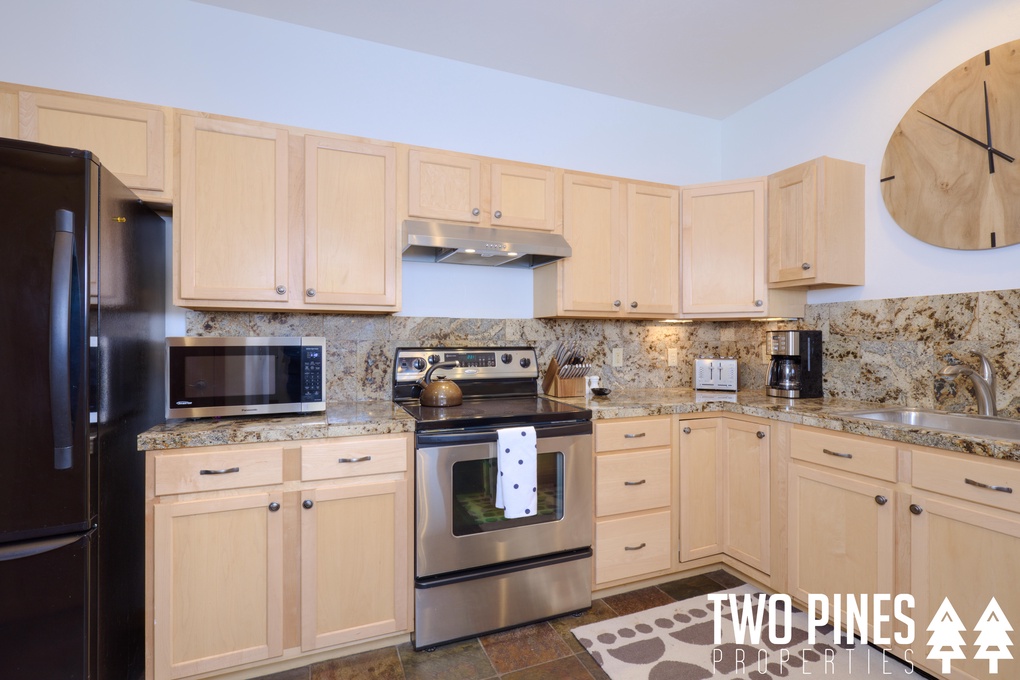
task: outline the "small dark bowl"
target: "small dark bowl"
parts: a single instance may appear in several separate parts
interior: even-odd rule
[[[613,391],[609,388],[603,387],[595,387],[591,389],[591,390],[594,395],[602,397],[607,396]]]

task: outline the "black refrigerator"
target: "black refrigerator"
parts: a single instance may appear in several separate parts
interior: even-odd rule
[[[145,206],[91,153],[0,138],[0,422],[5,435],[0,450],[0,677],[21,679],[140,678],[144,673],[144,454],[136,450],[137,435],[163,419],[163,344],[165,336],[165,223]]]

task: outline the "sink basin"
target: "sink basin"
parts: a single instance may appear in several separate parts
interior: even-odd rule
[[[846,412],[837,414],[846,417],[878,421],[896,425],[911,426],[926,429],[942,431],[962,435],[984,437],[994,439],[1020,441],[1020,420],[1004,418],[908,408],[890,408],[886,409],[867,410]]]

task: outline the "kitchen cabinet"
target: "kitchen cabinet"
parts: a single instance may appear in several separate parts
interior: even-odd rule
[[[803,317],[806,294],[802,291],[772,290],[768,289],[765,231],[765,180],[758,178],[685,187],[682,193],[681,221],[682,314],[683,318],[746,318]]]
[[[767,575],[770,569],[771,555],[771,469],[770,426],[728,418],[680,420],[680,562],[716,555],[726,555]]]
[[[486,227],[509,227],[547,231],[558,231],[556,220],[556,172],[551,168],[501,161],[466,155],[412,148],[408,150],[407,215],[412,218],[458,221]]]
[[[408,435],[383,435],[289,442],[279,445],[237,445],[148,452],[147,593],[147,677],[156,680],[187,677],[226,670],[264,673],[276,661],[360,641],[407,633],[410,619],[410,508],[407,478],[412,444]]]
[[[826,594],[833,608],[833,595],[851,593],[894,593],[895,531],[897,507],[895,445],[878,440],[797,427],[791,433],[788,504],[788,593],[805,603],[809,594]],[[884,629],[887,638],[892,632]]]
[[[535,270],[535,317],[650,318],[675,318],[679,311],[679,251],[678,224],[679,192],[675,187],[625,182],[612,178],[565,173],[563,180],[563,233],[573,251],[570,258]]]
[[[600,421],[595,423],[595,579],[596,587],[668,572],[674,566],[675,544],[675,515],[672,502],[675,492],[671,421],[668,416]]]
[[[182,307],[294,311],[396,312],[399,308],[400,262],[397,245],[395,147],[335,136],[293,134],[288,128],[193,115],[179,115],[180,158],[178,199],[174,207],[175,238],[174,243],[175,303]]]
[[[822,157],[770,175],[768,181],[768,282],[771,287],[805,286],[822,287],[864,284],[864,167],[859,164],[826,157]]]
[[[7,91],[2,83],[0,85],[0,137],[13,138],[18,138],[18,96],[16,91]]]
[[[1020,516],[1014,491],[1020,487],[1020,471],[1015,463],[977,459],[972,456],[915,448],[911,453],[912,486],[907,513],[910,532],[910,572],[911,590],[915,597],[914,617],[917,628],[913,647],[915,663],[935,672],[941,672],[940,660],[927,660],[929,634],[925,629],[944,600],[948,598],[966,630],[961,631],[965,659],[952,659],[952,678],[983,679],[1017,677],[1020,672],[1020,661],[1000,658],[996,675],[990,672],[988,660],[973,658],[983,642],[975,628],[993,596],[1012,625],[1016,627],[1016,612],[1020,612],[1020,591],[1011,568],[1020,558]],[[990,629],[987,634],[994,637],[995,631]]]
[[[19,92],[17,137],[50,145],[86,149],[93,152],[98,159],[142,199],[167,205],[171,200],[172,169],[171,110],[165,107],[49,91],[24,89]],[[0,127],[10,127],[9,123],[0,123]]]

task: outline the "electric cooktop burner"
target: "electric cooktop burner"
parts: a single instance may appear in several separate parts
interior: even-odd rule
[[[538,365],[535,349],[528,347],[436,347],[398,348],[394,363],[393,380],[393,397],[416,421],[416,430],[474,428],[586,421],[591,419],[591,410],[557,401],[538,395]],[[421,390],[420,383],[429,367],[441,361],[456,361],[460,364],[457,368],[440,369],[436,372],[456,382],[464,394],[463,405],[443,407],[424,407],[416,400]]]

